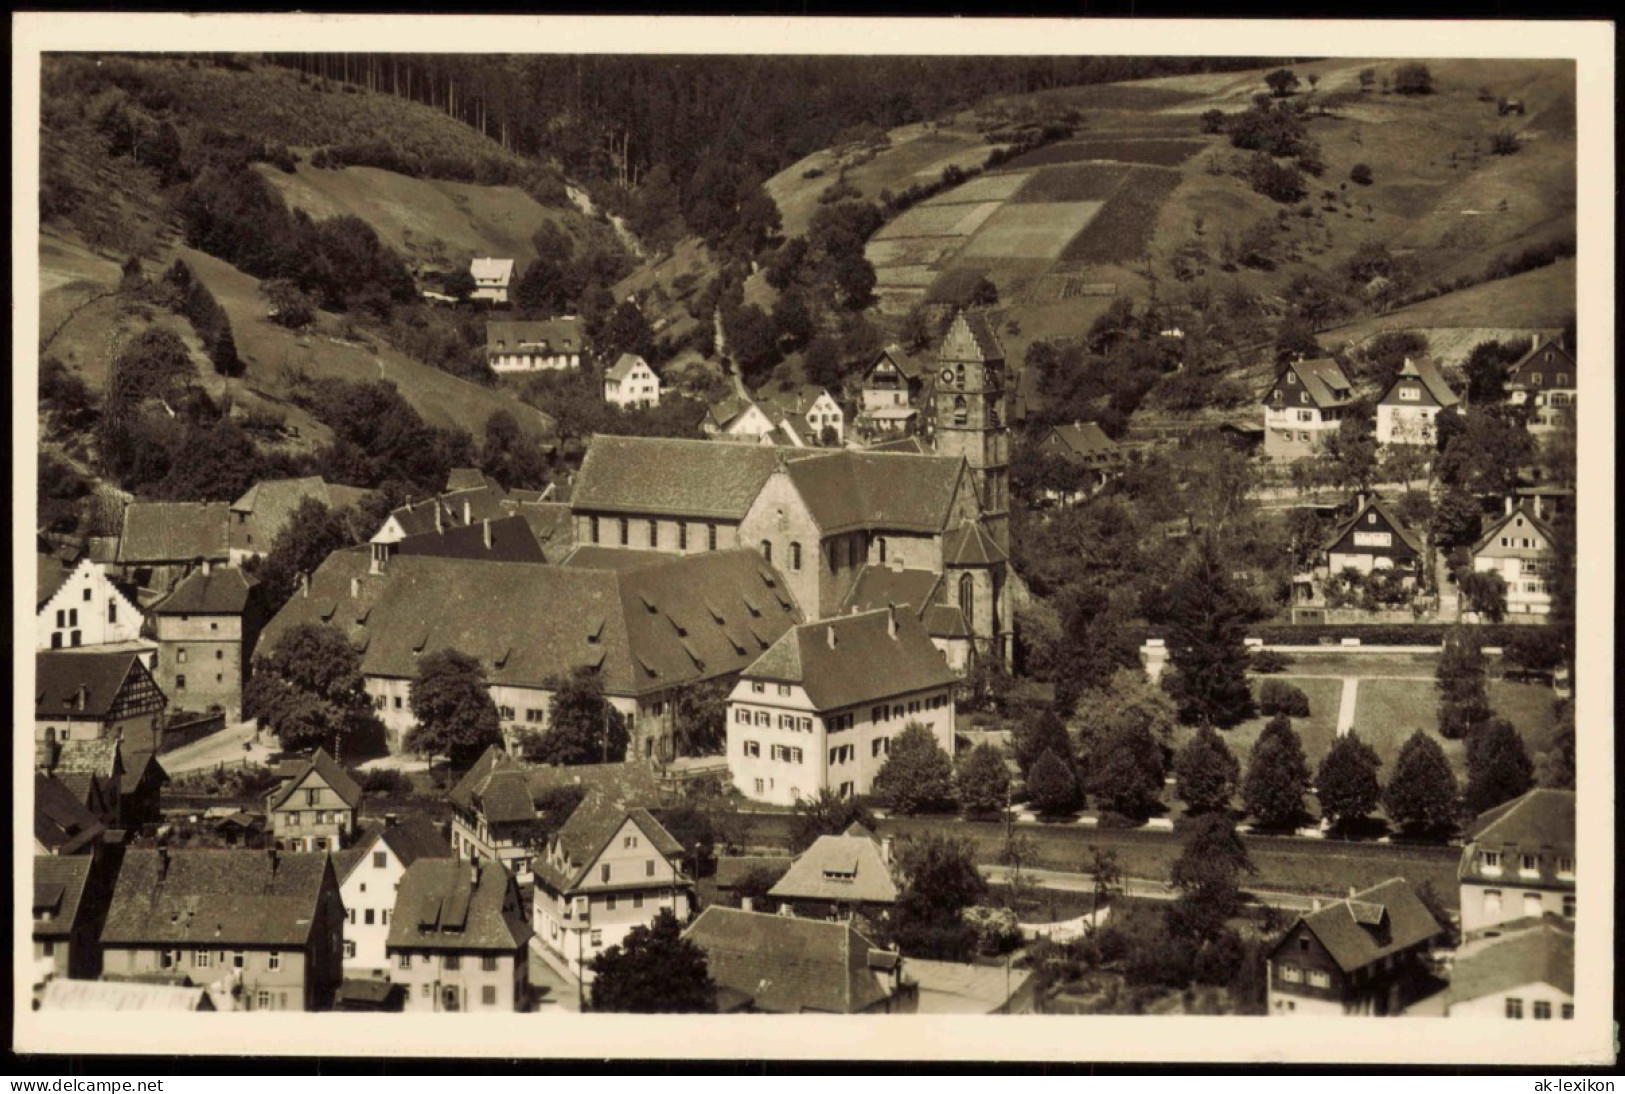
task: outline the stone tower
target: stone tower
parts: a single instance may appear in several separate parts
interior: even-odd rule
[[[934,391],[935,447],[939,455],[962,457],[968,463],[983,512],[982,525],[1001,551],[1008,553],[1009,478],[1008,473],[1010,439],[1005,408],[1006,376],[1004,354],[987,319],[979,313],[957,313],[939,349]]]

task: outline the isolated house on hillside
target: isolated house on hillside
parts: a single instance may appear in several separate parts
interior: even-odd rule
[[[1538,788],[1483,813],[1467,831],[1458,870],[1462,932],[1468,937],[1511,921],[1556,916],[1572,922],[1576,914],[1575,792]]]
[[[1506,584],[1506,610],[1509,615],[1546,615],[1551,613],[1553,604],[1551,580],[1556,563],[1555,532],[1537,513],[1539,506],[1538,498],[1533,505],[1508,498],[1504,515],[1489,526],[1471,549],[1474,572],[1499,574]]]
[[[532,934],[515,880],[497,863],[423,856],[406,869],[400,883],[386,943],[390,981],[403,989],[406,1012],[523,1011],[529,1007],[529,941]]]
[[[1373,494],[1357,496],[1355,512],[1335,530],[1324,545],[1329,573],[1336,576],[1351,568],[1365,575],[1377,570],[1397,570],[1413,581],[1419,579],[1425,558],[1425,546],[1420,532],[1404,523],[1385,501]]]
[[[475,281],[475,289],[470,298],[495,304],[507,304],[509,300],[509,290],[513,275],[515,263],[513,259],[486,257],[477,257],[471,260],[469,271]]]
[[[1423,962],[1428,947],[1444,931],[1406,881],[1397,877],[1301,916],[1267,954],[1267,1005],[1270,1016],[1396,1016],[1433,985]]]
[[[1052,427],[1041,443],[1041,451],[1058,458],[1078,472],[1080,488],[1073,490],[1044,489],[1044,495],[1051,500],[1072,504],[1081,499],[1085,494],[1105,485],[1124,463],[1124,452],[1104,431],[1097,422],[1075,422],[1071,424]]]
[[[1509,368],[1506,388],[1509,404],[1529,407],[1528,430],[1543,440],[1572,427],[1576,420],[1577,394],[1577,362],[1559,339],[1549,339],[1538,344],[1524,357]]]
[[[537,321],[491,321],[486,324],[486,360],[492,371],[500,374],[549,370],[580,369],[586,352],[584,323],[574,315]]]
[[[603,395],[605,402],[624,409],[655,407],[659,405],[661,394],[661,379],[641,356],[623,353],[612,366],[605,370],[603,382]]]
[[[1338,364],[1329,358],[1288,362],[1264,397],[1265,454],[1274,460],[1294,460],[1315,455],[1330,435],[1336,431],[1353,401],[1352,386]]]
[[[1377,404],[1376,439],[1379,444],[1403,444],[1433,446],[1436,441],[1436,421],[1438,414],[1456,407],[1462,401],[1449,387],[1433,361],[1428,358],[1412,359],[1406,358],[1399,373],[1384,391]]]

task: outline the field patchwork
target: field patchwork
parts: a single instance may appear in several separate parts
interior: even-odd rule
[[[1037,172],[1012,200],[1021,204],[1084,201],[1104,201],[1109,200],[1132,171],[1129,167],[1106,164],[1078,164],[1047,167]]]
[[[1061,142],[1038,148],[1011,161],[1009,166],[1019,169],[1030,169],[1049,165],[1095,161],[1108,161],[1149,164],[1168,167],[1177,166],[1208,146],[1203,141],[1156,139],[1117,139]]]
[[[928,200],[925,204],[933,206],[1005,201],[1016,195],[1031,176],[1023,171],[979,176]]]
[[[1121,263],[1133,260],[1143,254],[1156,226],[1157,215],[1162,205],[1182,181],[1182,176],[1175,170],[1138,166],[1117,189],[1100,216],[1096,217],[1066,245],[1059,257],[1071,263]]]
[[[1103,202],[1009,204],[1000,208],[972,238],[961,253],[964,258],[999,259],[1003,258],[1054,259],[1059,256],[1071,240],[1094,220],[1103,207]]]
[[[931,265],[955,249],[960,241],[950,236],[935,237],[879,238],[871,240],[865,247],[865,257],[878,271],[887,267],[917,265]]]

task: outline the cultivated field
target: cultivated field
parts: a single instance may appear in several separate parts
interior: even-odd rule
[[[1011,199],[1019,192],[1030,176],[1027,172],[1012,171],[1004,173],[979,176],[928,200],[925,204],[929,206],[987,202],[999,202]]]
[[[1169,170],[1138,166],[1117,188],[1102,215],[1066,245],[1060,256],[1069,263],[1108,264],[1129,262],[1143,254],[1155,228],[1157,213],[1170,194],[1180,185],[1181,176]]]
[[[1072,201],[1107,201],[1130,173],[1129,167],[1110,164],[1091,164],[1052,165],[1039,171],[1011,199],[1018,203],[1067,202]]]
[[[1010,204],[1000,209],[960,252],[964,258],[989,259],[1018,258],[1055,259],[1074,235],[1088,226],[1104,206],[1099,202],[1060,203]]]
[[[1152,164],[1162,166],[1177,166],[1208,146],[1206,142],[1157,139],[1118,139],[1063,142],[1039,148],[1010,162],[1010,166],[1017,169],[1027,169],[1057,164],[1099,161]]]

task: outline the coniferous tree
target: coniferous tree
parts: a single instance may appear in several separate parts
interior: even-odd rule
[[[1511,723],[1501,718],[1492,718],[1472,731],[1467,744],[1468,781],[1464,796],[1466,808],[1475,815],[1523,794],[1534,785],[1534,766],[1527,753],[1523,740]]]
[[[1437,834],[1447,831],[1455,822],[1459,807],[1459,788],[1442,749],[1434,738],[1418,729],[1404,744],[1395,763],[1394,773],[1383,792],[1382,803],[1390,818],[1403,829],[1424,834]]]
[[[1249,655],[1243,640],[1247,609],[1241,592],[1236,586],[1212,536],[1203,535],[1186,570],[1171,592],[1170,668],[1164,679],[1166,688],[1179,704],[1183,721],[1229,728],[1253,714],[1254,704],[1247,678]]]
[[[1380,797],[1379,769],[1382,762],[1372,748],[1361,740],[1352,728],[1347,734],[1336,739],[1316,772],[1315,785],[1323,817],[1335,828],[1342,828],[1365,817],[1377,807]]]
[[[1310,772],[1300,739],[1286,716],[1278,716],[1267,723],[1253,749],[1242,788],[1243,800],[1247,810],[1262,827],[1282,828],[1298,824],[1304,816],[1304,798],[1310,782]]]
[[[1045,751],[1034,764],[1027,778],[1027,788],[1032,805],[1043,815],[1055,816],[1069,812],[1077,807],[1079,798],[1077,782],[1074,765],[1051,751]]]
[[[1456,627],[1446,634],[1436,674],[1437,686],[1440,694],[1439,721],[1440,732],[1445,738],[1457,739],[1468,736],[1475,727],[1489,718],[1490,710],[1487,694],[1485,663],[1478,637],[1465,628]]]
[[[1174,763],[1179,798],[1186,803],[1192,814],[1226,811],[1240,779],[1239,762],[1217,732],[1205,725],[1176,755]]]
[[[1002,810],[1006,805],[1010,781],[1009,772],[1004,758],[998,747],[984,742],[969,750],[961,757],[955,776],[955,788],[961,809],[968,815],[984,814]]]

